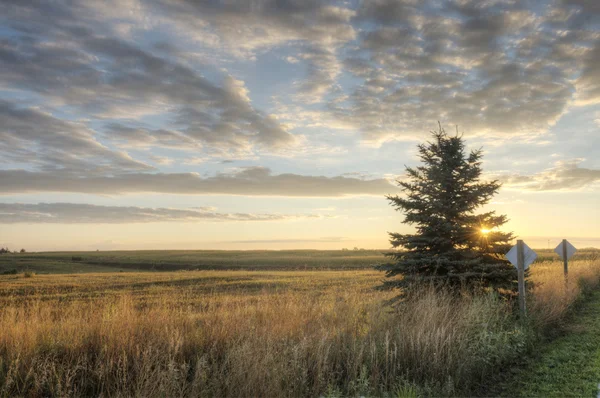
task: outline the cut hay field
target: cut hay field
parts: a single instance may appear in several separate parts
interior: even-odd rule
[[[452,297],[442,292],[424,291],[397,308],[387,302],[395,293],[376,289],[383,274],[369,269],[339,270],[256,270],[213,270],[162,272],[116,272],[69,274],[0,275],[0,397],[27,396],[349,396],[471,395],[484,390],[491,376],[532,350],[548,330],[558,328],[584,290],[597,287],[600,275],[600,262],[590,257],[572,262],[568,289],[563,288],[562,263],[551,260],[532,265],[532,278],[537,284],[529,299],[530,319],[520,323],[513,310],[515,305],[492,295],[481,297]],[[324,253],[316,253],[312,264],[322,264]],[[43,257],[24,256],[38,260],[37,266],[43,267]],[[198,252],[180,252],[196,260]],[[268,266],[279,267],[274,254]],[[59,261],[75,254],[56,254]],[[146,257],[145,251],[135,261]]]
[[[0,273],[15,269],[21,272],[27,269],[40,273],[116,272],[121,270],[144,271],[209,270],[288,270],[333,269],[337,270],[350,269],[372,269],[373,264],[384,261],[383,250],[332,250],[328,251],[314,250],[255,251],[183,250],[171,251],[127,251],[85,252],[46,252],[0,255]]]
[[[105,251],[83,252],[47,252],[0,255],[0,274],[14,270],[21,272],[28,270],[38,273],[76,273],[99,272],[139,271],[215,270],[338,270],[373,269],[373,264],[386,261],[383,254],[387,250],[292,250],[270,251],[266,250],[246,251],[200,250],[173,250],[171,251]],[[600,249],[584,249],[578,251],[577,258],[581,260],[596,258],[600,255]],[[559,258],[552,250],[536,249],[540,261],[555,261]]]

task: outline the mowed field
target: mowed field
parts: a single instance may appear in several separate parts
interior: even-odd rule
[[[379,252],[341,251],[337,252],[293,251],[287,252],[141,252],[47,253],[0,256],[3,269],[29,269],[28,273],[0,275],[0,396],[332,396],[394,396],[471,395],[485,390],[491,376],[534,349],[546,331],[559,327],[581,294],[599,286],[600,263],[594,251],[578,253],[578,259],[572,262],[568,288],[562,277],[562,262],[549,260],[532,264],[531,280],[536,284],[529,296],[529,322],[520,322],[514,312],[514,303],[492,295],[480,297],[456,296],[425,290],[399,307],[389,304],[396,292],[377,290],[384,275],[371,269],[372,264],[383,260]],[[178,265],[181,270],[159,272],[148,264]],[[126,264],[134,264],[145,272],[131,272]],[[224,269],[209,269],[217,264]],[[107,272],[84,272],[99,269]]]
[[[79,273],[102,272],[137,271],[215,270],[338,270],[373,269],[374,264],[387,261],[384,254],[390,250],[327,250],[235,251],[206,250],[140,251],[57,252],[50,252],[11,254],[0,255],[0,273],[15,270],[20,273],[27,270],[39,273]],[[555,261],[559,258],[552,250],[536,249],[539,261]],[[577,252],[577,259],[582,260],[599,257],[599,249],[584,249]]]
[[[90,252],[47,252],[0,255],[0,272],[16,269],[20,272],[28,269],[40,273],[114,272],[122,270],[149,271],[206,270],[316,270],[373,269],[373,264],[385,261],[384,250],[333,250],[329,251],[311,250],[257,251],[211,251],[207,250],[187,251],[122,251]]]

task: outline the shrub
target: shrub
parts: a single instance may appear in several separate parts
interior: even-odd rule
[[[2,273],[5,275],[17,275],[18,273],[17,269],[10,269],[12,270],[7,270]]]

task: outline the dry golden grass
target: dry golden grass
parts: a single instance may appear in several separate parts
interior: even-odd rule
[[[531,279],[535,286],[533,294],[528,303],[532,319],[541,326],[548,327],[560,322],[576,302],[583,290],[597,288],[600,283],[600,258],[571,261],[569,265],[568,283],[565,283],[562,261],[544,262],[532,265]]]
[[[0,396],[301,396],[455,394],[473,391],[501,366],[526,351],[536,333],[562,320],[584,286],[594,287],[599,283],[600,263],[592,260],[572,263],[568,290],[564,287],[561,262],[544,263],[532,265],[532,279],[539,283],[528,302],[533,323],[517,323],[512,304],[493,296],[460,298],[427,289],[397,309],[385,304],[395,293],[375,290],[383,275],[374,271],[217,271],[59,275],[37,275],[27,279],[20,275],[0,276]]]

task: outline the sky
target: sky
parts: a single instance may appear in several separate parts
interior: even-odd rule
[[[566,237],[577,247],[600,247],[600,2],[594,0],[518,1],[422,0],[324,1],[302,0],[125,0],[85,1],[1,0],[0,5],[0,246],[33,250],[188,249],[293,249],[390,248],[387,232],[412,232],[384,197],[401,193],[394,182],[405,177],[404,168],[419,164],[416,148],[441,123],[452,134],[458,129],[469,148],[484,150],[483,178],[504,183],[498,195],[485,207],[510,217],[506,228],[534,247],[553,247]]]

